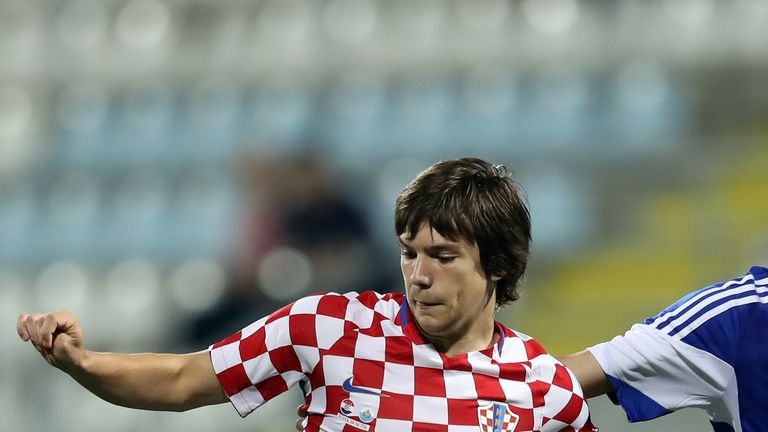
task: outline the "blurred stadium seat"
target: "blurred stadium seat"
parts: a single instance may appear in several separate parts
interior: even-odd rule
[[[387,261],[360,272],[390,270],[397,281],[397,252],[391,225],[393,200],[408,179],[435,160],[475,154],[508,165],[528,194],[534,221],[534,252],[522,302],[501,312],[500,318],[537,337],[558,354],[608,338],[691,289],[731,276],[768,259],[768,151],[768,37],[768,3],[763,1],[605,2],[574,0],[381,1],[377,0],[181,2],[166,0],[91,1],[0,0],[0,310],[4,319],[0,339],[12,347],[0,354],[0,412],[5,430],[200,430],[253,431],[291,428],[295,393],[253,415],[270,422],[241,421],[228,405],[185,414],[137,413],[109,406],[48,369],[15,339],[12,321],[22,311],[68,306],[81,314],[94,349],[133,351],[187,349],[188,324],[241,288],[259,292],[257,272],[272,281],[312,285],[323,279],[305,259],[311,253],[286,247],[280,225],[265,223],[259,259],[249,260],[248,287],[232,287],[233,271],[242,255],[237,241],[252,241],[246,228],[248,206],[277,207],[279,199],[263,189],[287,191],[301,175],[278,161],[310,157],[333,171],[335,192],[361,207],[373,239],[370,256]],[[654,426],[627,426],[599,405],[596,423],[607,430],[654,431]],[[684,416],[659,428],[678,431],[701,431],[701,423]],[[294,278],[279,279],[286,262],[302,265]],[[248,172],[248,160],[260,161],[275,173]],[[271,297],[251,296],[253,311],[271,305]],[[248,175],[265,182],[254,188]]]

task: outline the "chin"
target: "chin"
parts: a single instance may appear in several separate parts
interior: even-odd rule
[[[416,316],[417,323],[422,332],[426,336],[438,336],[445,331],[445,325],[442,325],[430,317]]]

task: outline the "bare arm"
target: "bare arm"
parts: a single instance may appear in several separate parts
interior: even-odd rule
[[[69,374],[84,387],[106,401],[126,407],[155,410],[181,411],[202,406],[226,402],[227,398],[220,387],[207,353],[203,351],[190,354],[120,354],[91,352],[83,348],[83,334],[77,317],[66,309],[51,313],[43,314],[20,315],[17,324],[17,331],[22,340],[30,342],[50,364]]]
[[[586,397],[589,398],[601,395],[611,391],[612,387],[600,365],[594,357],[588,350],[575,353],[559,358],[567,367],[573,371],[582,387]]]

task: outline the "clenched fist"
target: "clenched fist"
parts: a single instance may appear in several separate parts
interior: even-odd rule
[[[50,313],[21,314],[17,322],[17,331],[22,341],[29,341],[50,364],[66,372],[70,371],[79,364],[84,355],[83,344],[83,333],[77,315],[65,309]]]

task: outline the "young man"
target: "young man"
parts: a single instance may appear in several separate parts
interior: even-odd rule
[[[518,298],[517,287],[526,267],[530,238],[529,213],[504,168],[476,159],[462,159],[434,164],[408,184],[396,201],[395,226],[400,248],[405,295],[372,293],[322,294],[307,296],[257,321],[203,352],[184,355],[124,355],[89,352],[82,348],[83,335],[75,316],[66,311],[20,316],[17,329],[21,338],[32,343],[51,364],[60,368],[98,396],[116,404],[143,409],[182,410],[230,400],[242,417],[297,383],[305,393],[309,413],[302,426],[305,431],[444,431],[448,432],[597,431],[590,421],[588,407],[573,374],[531,339],[494,321],[495,309]]]
[[[708,413],[714,432],[768,432],[768,367],[764,364],[768,356],[768,267],[751,267],[745,275],[692,292],[643,323],[634,325],[625,335],[560,359],[575,373],[587,398],[607,394],[626,411],[629,420],[634,422],[650,420],[687,407],[701,408]],[[300,418],[306,417],[306,406],[301,406],[298,413]]]
[[[698,407],[707,411],[715,432],[768,432],[768,331],[768,268],[753,267],[744,275],[732,280],[715,284],[689,294],[655,316],[633,326],[625,335],[562,359],[575,373],[588,397],[609,392],[613,401],[621,405],[631,421],[649,420],[686,407]]]

